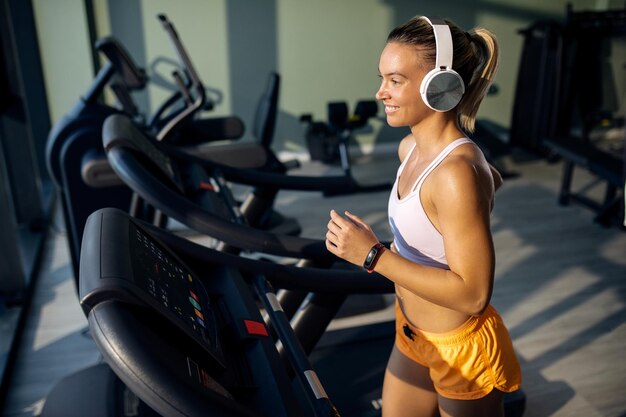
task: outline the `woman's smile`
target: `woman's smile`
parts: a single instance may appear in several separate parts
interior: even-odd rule
[[[388,116],[389,115],[399,110],[399,107],[385,104],[385,108],[384,106],[385,112]]]

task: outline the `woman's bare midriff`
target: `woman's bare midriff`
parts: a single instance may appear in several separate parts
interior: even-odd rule
[[[401,308],[408,322],[415,328],[426,332],[439,333],[448,333],[460,327],[472,317],[464,313],[441,306],[428,301],[395,284],[396,294]]]

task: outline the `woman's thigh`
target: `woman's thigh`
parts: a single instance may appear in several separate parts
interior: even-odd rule
[[[491,393],[482,398],[474,400],[456,400],[450,399],[440,396],[438,400],[441,417],[504,417],[503,392],[493,388]]]
[[[428,369],[405,356],[394,345],[385,373],[382,397],[382,405],[383,417],[433,417],[438,415],[438,397],[429,375]]]

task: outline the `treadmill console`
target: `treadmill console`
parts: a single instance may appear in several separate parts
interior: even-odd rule
[[[160,243],[141,229],[129,218],[124,221],[106,222],[105,216],[120,216],[113,213],[105,213],[87,222],[85,234],[90,234],[101,228],[98,241],[83,242],[82,250],[85,254],[81,259],[81,281],[80,285],[81,305],[86,314],[100,302],[113,299],[137,305],[150,307],[174,323],[207,353],[207,357],[217,369],[224,369],[224,356],[220,344],[214,310],[209,295],[201,281],[170,251],[164,249]],[[92,256],[109,261],[101,263],[100,268],[95,268],[91,265],[83,265],[82,260]]]
[[[81,252],[80,281],[81,304],[87,316],[92,337],[107,363],[126,386],[158,414],[171,416],[256,417],[266,416],[279,417],[327,417],[337,415],[298,341],[282,309],[276,309],[275,298],[263,276],[245,278],[238,270],[213,261],[197,264],[203,258],[200,247],[191,249],[187,240],[152,229],[117,209],[107,208],[95,212],[87,219]],[[268,331],[258,301],[262,303],[276,332],[275,336]],[[186,266],[185,259],[203,271],[202,280]],[[277,339],[283,344],[287,357],[281,358],[276,347]],[[301,383],[295,383],[290,368]]]
[[[175,258],[169,252],[165,252],[158,242],[136,227],[133,223],[129,223],[130,251],[131,256],[134,282],[148,295],[153,298],[148,302],[166,315],[173,316],[187,333],[195,339],[217,360],[222,364],[223,360],[216,328],[216,323],[209,296],[200,281]]]

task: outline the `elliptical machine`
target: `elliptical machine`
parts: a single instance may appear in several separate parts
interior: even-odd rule
[[[199,111],[211,109],[213,104],[207,100],[204,88],[173,26],[163,14],[159,18],[181,61],[182,73],[176,71],[173,75],[180,89],[164,102],[147,123],[133,102],[131,93],[145,88],[148,78],[144,70],[136,64],[121,43],[111,37],[100,39],[94,47],[107,58],[106,64],[101,68],[92,84],[84,95],[79,98],[73,107],[50,131],[46,147],[46,164],[62,205],[63,216],[67,230],[67,237],[74,275],[78,280],[78,269],[80,245],[85,220],[96,209],[104,207],[115,207],[125,210],[133,210],[136,214],[145,209],[137,199],[133,199],[133,193],[110,169],[102,148],[101,132],[104,119],[113,114],[126,114],[145,131],[157,136],[160,140],[174,142],[181,146],[192,145],[218,139],[236,139],[242,136],[244,129],[243,122],[237,117],[228,117],[200,119],[194,117]],[[118,102],[117,106],[108,105],[101,102],[101,98],[107,86],[112,90]],[[147,217],[153,215],[148,209]]]
[[[87,181],[83,181],[80,168],[75,166],[82,154],[91,151],[92,156],[101,151],[100,139],[102,123],[111,114],[124,113],[136,118],[139,114],[130,97],[130,92],[143,89],[147,82],[147,75],[132,60],[121,44],[113,38],[106,38],[95,44],[99,51],[108,51],[105,55],[118,58],[109,61],[101,68],[92,84],[85,94],[79,98],[71,110],[58,121],[49,133],[46,148],[46,164],[61,203],[74,274],[78,275],[78,256],[83,224],[89,214],[105,200],[109,206],[128,209],[132,192],[115,177],[98,174],[98,165],[92,165],[88,171],[91,173]],[[110,85],[120,104],[120,108],[106,105],[99,101],[106,86]],[[95,198],[88,198],[90,190],[98,192]]]

